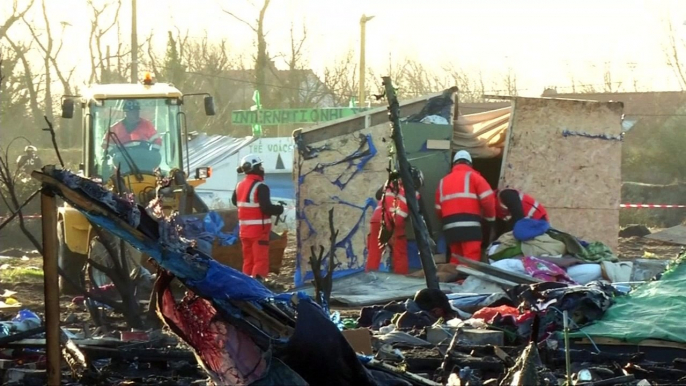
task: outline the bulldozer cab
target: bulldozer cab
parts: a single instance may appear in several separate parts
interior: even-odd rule
[[[180,197],[191,191],[188,186],[196,186],[204,182],[204,178],[209,177],[209,168],[195,171],[196,181],[186,181],[190,170],[184,171],[184,150],[187,138],[185,115],[182,111],[184,96],[181,91],[170,84],[154,83],[148,73],[143,82],[136,84],[100,84],[92,86],[79,96],[65,96],[62,102],[62,118],[73,118],[75,100],[80,102],[83,112],[82,122],[84,150],[80,171],[85,177],[100,181],[118,192],[132,193],[138,203],[144,204],[154,197],[158,177],[167,177],[174,181],[172,185],[181,188],[182,192],[175,188],[167,196],[174,196],[175,204],[170,202],[168,209],[179,210]],[[211,96],[202,93],[186,95],[205,95],[205,115],[214,115],[214,103]],[[199,202],[200,208],[187,208],[191,213],[201,209],[206,211],[205,205]]]
[[[157,168],[164,177],[168,177],[170,171],[176,169],[181,170],[183,166],[179,100],[175,98],[118,98],[90,102],[88,118],[90,127],[87,144],[88,148],[84,171],[88,177],[109,180],[117,167],[121,176],[132,176],[141,181],[143,175],[154,175]]]

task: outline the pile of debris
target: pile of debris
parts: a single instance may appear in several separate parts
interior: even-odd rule
[[[179,233],[179,220],[119,198],[97,184],[65,171],[46,168],[41,177],[44,186],[61,196],[96,224],[150,256],[156,269],[152,303],[170,335],[159,331],[138,331],[92,337],[62,327],[62,355],[69,368],[71,384],[106,384],[323,385],[550,385],[571,382],[580,385],[686,383],[686,355],[657,360],[647,353],[627,350],[619,353],[604,348],[583,329],[612,313],[613,305],[626,307],[635,290],[595,281],[583,286],[570,283],[536,281],[511,285],[506,291],[490,294],[445,293],[440,290],[421,289],[410,299],[363,307],[357,318],[341,319],[339,312],[330,313],[327,303],[319,304],[304,292],[275,294],[259,282],[217,262]],[[18,314],[14,327],[0,341],[9,362],[3,378],[6,384],[44,384],[40,371],[45,343],[42,327],[33,314]],[[173,279],[183,284],[187,293],[178,301],[173,292]],[[511,272],[512,280],[524,280]],[[591,345],[578,339],[585,335]]]

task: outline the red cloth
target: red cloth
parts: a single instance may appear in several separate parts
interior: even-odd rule
[[[452,243],[449,246],[451,255],[450,264],[460,264],[459,261],[455,255],[458,255],[474,261],[481,261],[481,240],[477,240],[473,241],[467,241]]]
[[[486,307],[476,312],[472,316],[472,318],[477,319],[483,319],[486,323],[491,323],[497,314],[499,314],[504,317],[507,316],[511,316],[515,318],[517,325],[533,317],[533,312],[527,312],[523,314],[520,314],[517,308],[505,305],[497,307]]]
[[[114,133],[122,144],[138,141],[149,141],[150,138],[157,133],[152,122],[141,118],[133,131],[129,133],[126,129],[122,120],[113,125],[109,131],[110,132]],[[160,146],[162,142],[161,138],[158,138],[152,142]],[[108,142],[107,133],[103,141],[103,149]],[[113,141],[110,138],[110,143]]]
[[[477,319],[482,319],[489,323],[498,313],[502,316],[512,316],[516,318],[520,315],[517,308],[505,305],[497,307],[486,307],[476,312],[472,316],[472,318]]]
[[[270,230],[268,230],[258,237],[250,238],[240,237],[243,256],[243,265],[242,270],[244,274],[254,277],[258,275],[264,278],[268,277],[269,269],[269,240]]]

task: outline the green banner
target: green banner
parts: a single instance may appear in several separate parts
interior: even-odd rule
[[[347,108],[296,109],[266,110],[242,110],[232,111],[232,125],[252,125],[259,124],[264,126],[285,124],[304,123],[315,123],[329,121],[351,116],[369,109],[365,108]]]

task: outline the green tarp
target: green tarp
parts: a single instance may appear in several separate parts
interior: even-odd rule
[[[664,340],[673,342],[686,343],[686,265],[683,254],[676,263],[665,272],[660,280],[644,284],[632,291],[629,295],[616,298],[616,303],[609,308],[601,320],[570,335],[575,338],[592,337],[600,337],[616,339],[630,343],[638,343],[644,340],[651,339]]]

